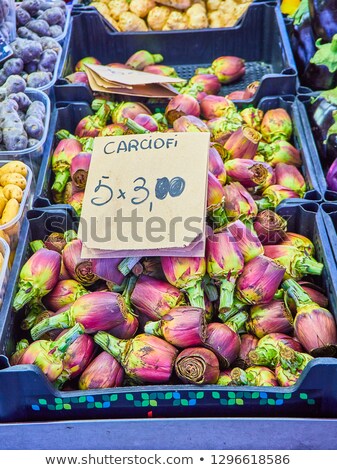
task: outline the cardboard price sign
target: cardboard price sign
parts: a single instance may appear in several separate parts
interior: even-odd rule
[[[174,77],[168,77],[136,70],[117,68],[100,65],[85,64],[86,71],[91,89],[95,91],[116,94],[124,94],[147,97],[175,97],[179,92],[173,88],[171,84],[178,83],[184,83],[186,80]]]
[[[83,203],[79,234],[84,246],[82,257],[115,257],[133,255],[150,256],[156,255],[195,256],[203,256],[205,247],[205,220],[209,145],[210,133],[150,133],[148,134],[96,138],[93,151]]]

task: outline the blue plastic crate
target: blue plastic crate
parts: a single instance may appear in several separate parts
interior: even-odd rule
[[[202,30],[197,32],[193,30],[138,33],[115,33],[108,31],[101,16],[97,12],[74,10],[72,27],[70,33],[68,55],[62,73],[62,78],[73,73],[75,64],[85,56],[94,56],[103,63],[116,62],[124,62],[137,50],[144,49],[164,55],[164,64],[174,66],[181,77],[188,79],[192,77],[196,68],[209,66],[213,60],[222,55],[233,55],[245,58],[247,71],[244,78],[236,83],[223,86],[220,93],[226,95],[235,90],[244,89],[249,83],[260,79],[261,84],[255,98],[259,100],[265,96],[276,96],[296,93],[297,72],[282,16],[274,1],[270,3],[253,3],[240,24],[232,28]],[[93,97],[92,91],[84,84],[70,84],[64,79],[60,78],[55,85],[56,100],[64,102],[83,101],[91,102]]]
[[[15,421],[50,421],[80,419],[141,418],[182,417],[218,417],[337,417],[337,359],[329,358],[321,358],[311,361],[296,384],[291,387],[238,387],[175,385],[124,387],[111,389],[84,391],[57,391],[36,366],[25,365],[9,366],[6,356],[13,352],[18,335],[21,312],[13,314],[11,308],[20,268],[29,257],[29,241],[37,238],[44,239],[51,231],[76,228],[76,221],[70,212],[63,209],[31,210],[22,232],[22,241],[19,247],[9,282],[0,319],[0,361],[0,420],[4,422]],[[311,238],[315,245],[318,259],[324,263],[324,267],[321,283],[328,295],[331,310],[337,318],[337,299],[335,281],[337,277],[336,265],[327,239],[325,229],[317,215],[319,207],[316,203],[303,203],[298,205],[282,204],[278,209],[278,213],[288,219],[288,230],[300,233]]]

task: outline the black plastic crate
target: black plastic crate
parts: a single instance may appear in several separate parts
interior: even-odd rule
[[[301,134],[306,137],[303,141],[303,148],[306,153],[311,156],[314,174],[315,174],[318,185],[318,189],[325,201],[337,201],[337,192],[328,189],[325,175],[329,169],[329,165],[322,160],[318,151],[312,131],[308,110],[311,104],[311,100],[317,97],[319,93],[312,93],[305,95],[299,95],[297,98],[297,104],[300,116],[300,120]]]
[[[67,41],[68,54],[62,73],[62,78],[72,73],[77,62],[85,56],[94,56],[103,63],[116,62],[124,62],[137,50],[144,49],[163,55],[165,64],[174,66],[181,77],[188,79],[193,75],[196,68],[209,66],[213,60],[222,55],[232,55],[241,57],[246,60],[247,71],[244,78],[236,83],[222,87],[220,94],[226,95],[235,90],[244,89],[251,81],[260,80],[261,84],[256,96],[258,100],[265,96],[270,96],[292,94],[296,93],[296,81],[297,73],[283,19],[276,2],[252,4],[239,26],[231,28],[202,30],[197,32],[192,30],[165,32],[129,33],[114,33],[107,30],[101,16],[96,12],[75,10],[70,36]],[[60,78],[55,85],[56,100],[64,102],[83,101],[92,102],[93,93],[85,84],[70,84],[64,79]]]
[[[91,6],[91,0],[75,0],[73,3],[73,12],[87,12],[91,13],[100,14],[95,7]],[[117,32],[116,28],[101,14],[101,17],[106,26],[107,29],[113,32]],[[252,3],[275,3],[275,0],[252,0]],[[248,10],[238,19],[236,25],[241,23]],[[148,32],[134,32],[137,34],[147,34]],[[203,31],[206,29],[199,29],[193,31]],[[214,28],[213,29],[220,30],[225,28]],[[248,9],[252,6],[249,5]],[[176,30],[172,32],[180,31]]]
[[[53,175],[51,169],[51,159],[53,150],[56,145],[56,138],[53,142],[55,132],[61,129],[66,129],[73,133],[79,120],[92,112],[88,103],[58,103],[56,111],[51,117],[50,133],[47,143],[49,154],[46,154],[42,162],[36,188],[34,204],[36,208],[46,207],[54,205],[51,193],[51,188],[53,181]],[[303,199],[320,202],[322,198],[319,190],[319,186],[309,152],[305,150],[305,142],[306,136],[301,132],[300,119],[296,102],[295,97],[291,96],[281,98],[273,97],[265,98],[255,104],[264,111],[275,108],[281,107],[287,110],[293,120],[294,130],[294,136],[293,138],[295,146],[301,150],[303,163],[302,167],[302,171],[306,181],[308,189]],[[302,201],[302,199],[294,199],[290,201],[297,203]],[[240,109],[244,106],[238,102],[237,105]]]
[[[337,417],[337,359],[321,358],[311,361],[298,381],[294,386],[286,388],[278,387],[235,387],[175,385],[124,387],[111,389],[84,391],[57,391],[36,366],[25,365],[9,366],[6,356],[13,352],[16,341],[19,337],[16,333],[21,317],[20,312],[13,314],[11,308],[20,269],[29,256],[29,243],[32,239],[43,238],[53,231],[76,228],[76,223],[69,211],[52,209],[30,211],[22,232],[22,241],[19,247],[6,294],[0,322],[0,360],[0,420],[4,422],[13,421],[49,421],[79,419],[138,418],[154,417],[240,417],[244,416],[267,417]],[[337,277],[336,268],[323,224],[317,218],[318,205],[314,202],[295,205],[282,204],[277,211],[288,220],[289,230],[308,236],[314,241],[318,259],[325,264],[321,281],[328,294],[331,310],[337,315],[337,295],[334,281]]]

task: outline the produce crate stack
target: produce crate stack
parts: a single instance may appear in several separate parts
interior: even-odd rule
[[[310,5],[310,19],[315,15],[315,34],[320,31],[315,1],[269,2],[226,0],[192,1],[115,0],[69,5],[61,1],[26,0],[15,5],[17,38],[11,42],[13,56],[1,62],[0,243],[0,422],[25,422],[117,418],[178,417],[268,417],[337,418],[337,330],[337,234],[337,187],[333,161],[335,157],[335,99],[333,90],[324,94],[299,87],[305,84],[293,55],[295,29]],[[206,206],[206,247],[204,256],[137,256],[132,252],[119,258],[83,258],[79,224],[95,138],[157,133],[210,133]],[[119,93],[102,93],[92,84],[96,65],[178,79],[169,85],[170,98],[151,96],[148,90],[138,97],[131,85]],[[11,1],[0,0],[6,15]]]

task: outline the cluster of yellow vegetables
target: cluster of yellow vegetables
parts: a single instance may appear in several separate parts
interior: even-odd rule
[[[23,196],[23,192],[26,187],[27,168],[25,164],[19,161],[11,161],[0,167],[0,226],[3,226],[11,222],[17,215],[20,209],[20,205]],[[5,230],[0,230],[0,237],[4,239],[9,243],[9,237]]]
[[[136,0],[97,0],[90,4],[97,9],[115,29],[122,32],[133,31],[162,31],[229,27],[234,26],[240,17],[244,14],[252,0]]]

